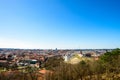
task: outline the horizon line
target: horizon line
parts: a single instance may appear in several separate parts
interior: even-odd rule
[[[4,48],[0,47],[0,49],[33,49],[46,50],[57,50],[55,49],[60,50],[83,50],[88,49],[86,50],[93,49],[118,49],[116,48],[6,48],[8,47]]]

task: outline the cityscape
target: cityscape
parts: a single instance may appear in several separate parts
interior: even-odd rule
[[[120,22],[120,0],[0,0],[0,80],[120,80]]]
[[[108,52],[111,52],[115,49],[56,49],[58,48],[54,49],[22,49],[6,48],[0,48],[0,66],[1,72],[5,72],[6,74],[10,73],[11,75],[11,73],[15,74],[19,71],[21,72],[22,71],[29,67],[31,68],[29,69],[37,69],[36,73],[37,71],[39,74],[39,78],[36,79],[42,80],[44,79],[43,76],[45,76],[47,73],[49,69],[49,67],[47,71],[47,67],[51,66],[49,65],[46,66],[46,65],[50,59],[54,58],[58,58],[56,59],[54,59],[59,61],[60,57],[62,59],[64,63],[70,64],[74,65],[80,63],[82,61],[90,60],[91,61],[98,61],[100,57],[101,56]],[[53,67],[57,64],[54,64],[55,65],[51,67]],[[53,64],[52,63],[49,63],[49,64]],[[15,72],[16,70],[17,72]],[[24,71],[23,73],[25,73]]]

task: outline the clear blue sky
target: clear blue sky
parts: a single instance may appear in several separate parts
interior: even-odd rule
[[[56,49],[54,48],[62,49],[71,48],[69,49],[78,48],[119,48],[120,46],[120,1],[118,0],[0,0],[0,47],[9,48],[39,48],[39,49],[43,48]]]

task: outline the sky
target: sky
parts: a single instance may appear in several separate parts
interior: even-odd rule
[[[120,1],[118,0],[0,0],[0,48],[16,48],[37,49],[56,49],[54,48],[63,49],[96,49],[101,48],[99,49],[110,48],[120,48]]]

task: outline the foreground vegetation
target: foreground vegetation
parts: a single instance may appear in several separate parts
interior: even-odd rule
[[[55,57],[48,59],[46,63],[44,65],[43,63],[41,68],[45,68],[46,69],[50,71],[48,72],[47,73],[43,75],[39,73],[37,69],[29,67],[26,68],[25,72],[21,72],[17,71],[12,73],[6,73],[5,75],[5,72],[1,72],[0,75],[0,80],[120,80],[120,49],[116,49],[111,52],[106,52],[104,55],[100,56],[99,60],[95,61],[87,60],[82,61],[77,64],[72,64],[64,63],[63,59],[59,57]]]
[[[120,80],[120,49],[116,49],[116,50],[111,51],[113,52],[107,52],[103,55],[101,56],[99,60],[95,61],[89,61],[91,60],[83,61],[82,61],[78,64],[74,64],[60,63],[60,66],[57,67],[53,69],[53,74],[49,73],[46,76],[46,80]]]

